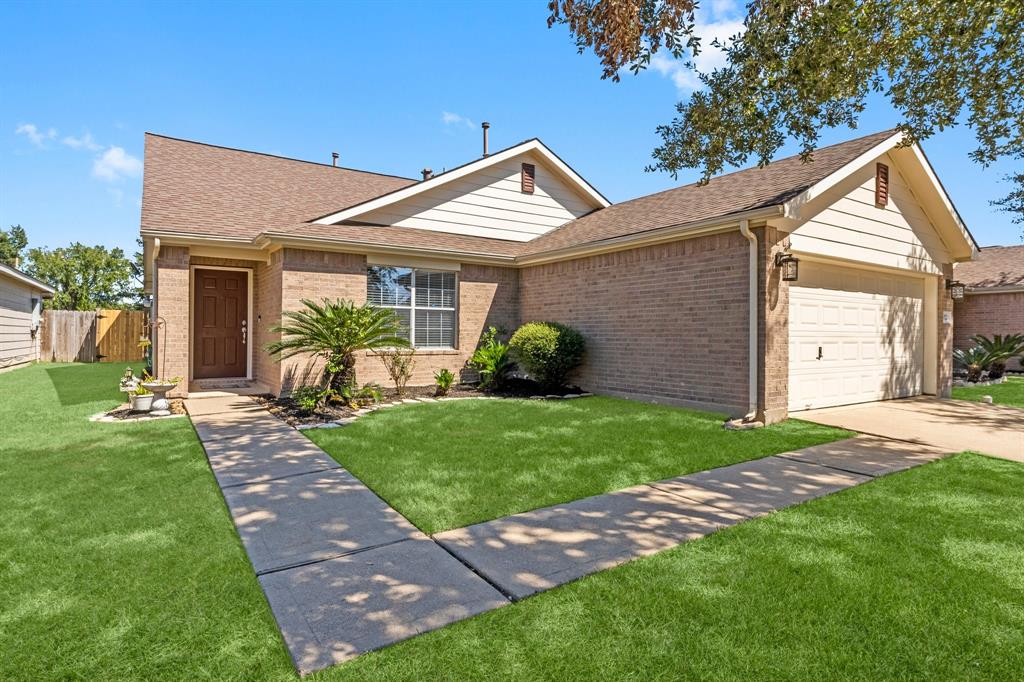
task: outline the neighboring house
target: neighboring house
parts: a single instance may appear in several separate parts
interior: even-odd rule
[[[587,355],[577,382],[595,392],[752,415],[770,422],[784,418],[789,411],[919,394],[948,395],[951,383],[952,303],[945,286],[954,262],[971,259],[977,247],[918,146],[900,146],[900,134],[886,131],[818,150],[809,164],[796,157],[613,205],[537,139],[530,140],[420,181],[147,135],[141,231],[155,312],[166,324],[155,351],[163,374],[187,376],[192,390],[240,378],[281,393],[305,378],[305,366],[295,362],[275,363],[263,350],[283,310],[296,309],[303,298],[341,298],[393,307],[408,322],[417,353],[414,383],[428,384],[436,368],[462,369],[488,324],[511,330],[526,320],[554,320],[578,327],[587,339]],[[357,366],[359,382],[385,379],[379,360],[368,355]],[[782,280],[787,255],[800,259],[796,281]]]
[[[974,345],[970,338],[978,334],[990,337],[994,335],[1024,334],[1024,245],[982,247],[973,261],[956,265],[954,271],[956,279],[965,285],[964,299],[954,302],[954,344],[956,348],[967,348]],[[1012,369],[1024,369],[1018,360],[1008,366]]]
[[[53,288],[13,267],[0,263],[0,371],[20,366],[40,359],[40,344],[38,333],[41,321],[43,299],[51,298],[55,292]]]

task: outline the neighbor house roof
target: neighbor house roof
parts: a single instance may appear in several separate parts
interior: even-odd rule
[[[264,231],[311,220],[329,211],[359,203],[415,183],[412,179],[351,169],[199,143],[147,133],[145,137],[145,167],[143,190],[141,228],[143,232],[174,233],[251,240]]]
[[[971,289],[988,289],[1012,287],[1024,287],[1024,245],[1017,246],[993,246],[981,248],[973,260],[956,264],[955,269],[955,278]]]
[[[574,220],[531,241],[525,253],[532,254],[601,241],[678,225],[683,225],[780,205],[793,198],[897,133],[887,130],[842,143],[818,149],[813,154],[813,162],[807,164],[797,155],[775,161],[764,167],[746,169],[713,178],[705,184],[694,183],[616,204]]]
[[[28,286],[41,292],[44,298],[50,298],[55,292],[54,288],[47,284],[25,273],[18,269],[4,263],[0,263],[0,274]]]

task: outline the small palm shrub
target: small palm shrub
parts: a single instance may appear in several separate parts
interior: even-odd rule
[[[983,335],[976,335],[971,339],[985,354],[983,363],[990,379],[998,379],[1004,375],[1007,363],[1016,357],[1024,356],[1024,335],[1015,334],[1013,335],[994,335],[991,339]]]
[[[270,328],[272,333],[281,333],[281,339],[265,345],[266,350],[278,361],[303,354],[324,359],[325,389],[317,406],[322,406],[332,393],[337,394],[356,385],[355,365],[357,351],[396,347],[407,347],[410,341],[402,335],[400,323],[394,310],[356,304],[348,301],[323,299],[321,304],[304,298],[301,310],[283,312],[284,324]]]
[[[975,346],[968,349],[955,349],[953,352],[953,359],[959,364],[967,370],[967,381],[971,382],[975,382],[979,381],[984,370],[987,357],[986,353],[980,346]]]
[[[509,352],[509,346],[499,340],[499,330],[492,326],[481,335],[480,344],[470,359],[468,364],[480,374],[480,387],[484,389],[495,389],[500,387],[511,370],[513,365]]]
[[[585,349],[584,337],[571,327],[556,322],[531,322],[521,326],[512,336],[509,343],[514,359],[545,389],[555,389],[563,387],[572,371],[581,364]]]
[[[415,349],[404,350],[400,348],[392,348],[377,353],[395,386],[397,396],[401,397],[405,395],[406,386],[412,375],[415,364],[413,357],[415,353]]]
[[[455,379],[455,374],[446,368],[444,368],[435,372],[434,376],[436,387],[435,394],[439,396],[444,396],[448,394]]]

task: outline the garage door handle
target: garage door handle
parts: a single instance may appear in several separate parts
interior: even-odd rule
[[[818,349],[817,360],[821,360],[823,357],[822,346],[819,346]]]

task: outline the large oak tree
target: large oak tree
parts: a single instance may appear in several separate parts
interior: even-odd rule
[[[808,161],[824,127],[855,126],[870,94],[882,92],[903,119],[897,123],[909,142],[924,140],[938,131],[960,124],[970,126],[978,142],[970,158],[985,167],[998,159],[1024,160],[1024,0],[754,0],[746,6],[745,31],[722,44],[728,60],[724,67],[698,75],[703,86],[677,105],[677,117],[657,129],[661,137],[651,169],[675,173],[684,168],[701,168],[704,180],[731,166],[768,163],[789,137],[798,141]],[[625,69],[635,73],[649,66],[653,52],[665,50],[694,70],[694,58],[704,46],[695,20],[696,0],[551,0],[548,24],[567,24],[580,52],[592,50],[602,62],[602,77],[617,80]],[[1014,214],[1014,222],[1024,222],[1024,172],[1013,172],[1014,191],[993,203]]]

